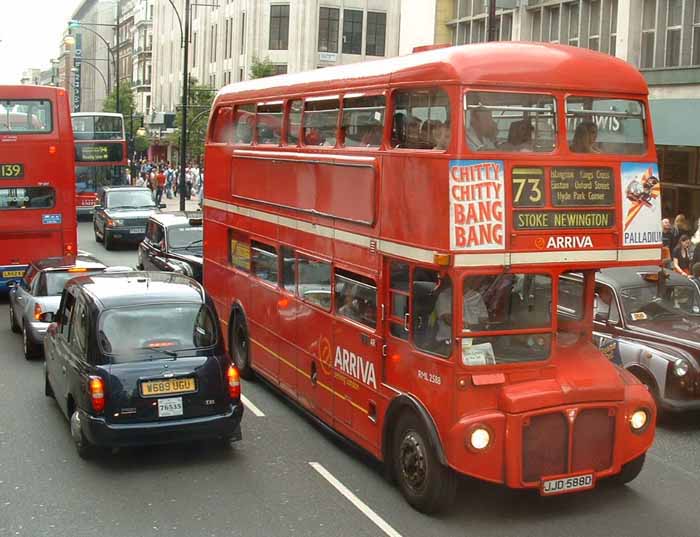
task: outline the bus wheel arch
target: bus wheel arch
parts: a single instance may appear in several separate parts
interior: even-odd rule
[[[232,307],[229,319],[229,353],[242,378],[249,380],[254,379],[254,374],[250,354],[250,342],[246,317],[243,307],[238,301]]]
[[[425,513],[433,513],[447,509],[454,499],[456,490],[456,475],[448,465],[434,422],[425,409],[413,398],[407,395],[402,395],[393,400],[386,414],[382,444],[382,452],[387,471],[397,483],[406,500],[416,509]]]

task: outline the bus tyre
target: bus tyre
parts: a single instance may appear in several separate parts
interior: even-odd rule
[[[623,465],[620,473],[612,477],[611,480],[615,485],[623,485],[632,481],[639,475],[643,468],[645,460],[645,453]]]
[[[394,467],[394,473],[402,493],[410,505],[422,513],[430,514],[449,509],[455,497],[457,483],[455,474],[451,469],[441,464],[434,449],[430,444],[426,428],[422,421],[413,413],[405,413],[400,417],[395,429],[392,458]]]
[[[234,316],[229,340],[230,344],[232,358],[242,378],[247,380],[251,380],[255,377],[251,366],[249,342],[246,323],[243,315],[237,312]]]

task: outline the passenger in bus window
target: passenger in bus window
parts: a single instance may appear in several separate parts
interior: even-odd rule
[[[450,125],[448,120],[444,123],[438,121],[435,128],[434,133],[434,149],[443,150],[447,150],[450,142]]]
[[[576,127],[572,144],[570,149],[574,152],[581,153],[601,153],[600,149],[596,146],[597,132],[597,127],[592,121],[584,121]]]
[[[467,134],[468,143],[471,150],[475,151],[496,150],[497,124],[493,119],[490,110],[484,110],[479,109],[471,111],[469,126]]]
[[[421,147],[421,120],[416,117],[409,116],[406,121],[406,138],[405,147],[413,148],[417,148]]]
[[[483,298],[476,286],[478,279],[465,278],[464,282],[463,301],[463,328],[467,330],[478,328],[490,318]]]
[[[382,139],[383,133],[383,128],[382,124],[376,121],[372,121],[365,126],[366,130],[361,140],[361,146],[371,147],[375,147],[380,145]]]
[[[532,134],[534,129],[531,123],[526,119],[515,121],[509,126],[508,138],[506,142],[498,147],[500,149],[510,151],[519,151],[526,152],[533,151]]]
[[[342,304],[338,309],[338,314],[340,315],[356,321],[360,321],[362,317],[361,313],[359,310],[359,302],[355,299],[356,291],[353,285],[345,283],[343,289]]]
[[[452,336],[452,321],[453,299],[452,287],[449,281],[443,283],[443,285],[436,300],[434,308],[434,315],[436,318],[437,329],[435,335],[436,348],[444,347],[450,345]]]

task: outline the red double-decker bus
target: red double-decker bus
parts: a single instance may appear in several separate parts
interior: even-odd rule
[[[0,86],[0,292],[7,292],[8,282],[20,279],[31,260],[52,256],[75,255],[77,242],[76,229],[73,139],[68,98],[65,91],[59,88],[21,85],[17,86]]]
[[[648,389],[601,354],[591,343],[595,271],[603,267],[659,263],[661,241],[659,183],[645,82],[639,72],[623,61],[588,50],[548,44],[500,43],[443,48],[396,58],[238,83],[221,89],[213,105],[206,148],[204,283],[213,297],[236,363],[246,379],[259,374],[318,419],[386,463],[410,504],[429,513],[448,506],[455,492],[456,473],[548,495],[590,489],[603,477],[626,483],[638,475],[653,439],[656,410]],[[582,274],[583,285],[570,286],[559,276],[572,272]]]
[[[99,193],[105,186],[127,185],[128,150],[125,136],[123,116],[121,114],[102,112],[72,113],[72,119],[75,142],[76,207],[78,216],[93,214]]]

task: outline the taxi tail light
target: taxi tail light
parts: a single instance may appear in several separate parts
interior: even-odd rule
[[[104,382],[102,378],[97,376],[89,376],[89,389],[91,398],[91,402],[93,410],[98,413],[103,411],[105,407],[105,397]]]
[[[41,316],[43,312],[41,305],[39,303],[35,303],[34,310],[34,317],[36,321],[39,321]]]
[[[230,365],[227,372],[228,388],[230,398],[236,400],[240,399],[241,395],[241,391],[240,376],[238,369],[234,365]]]

